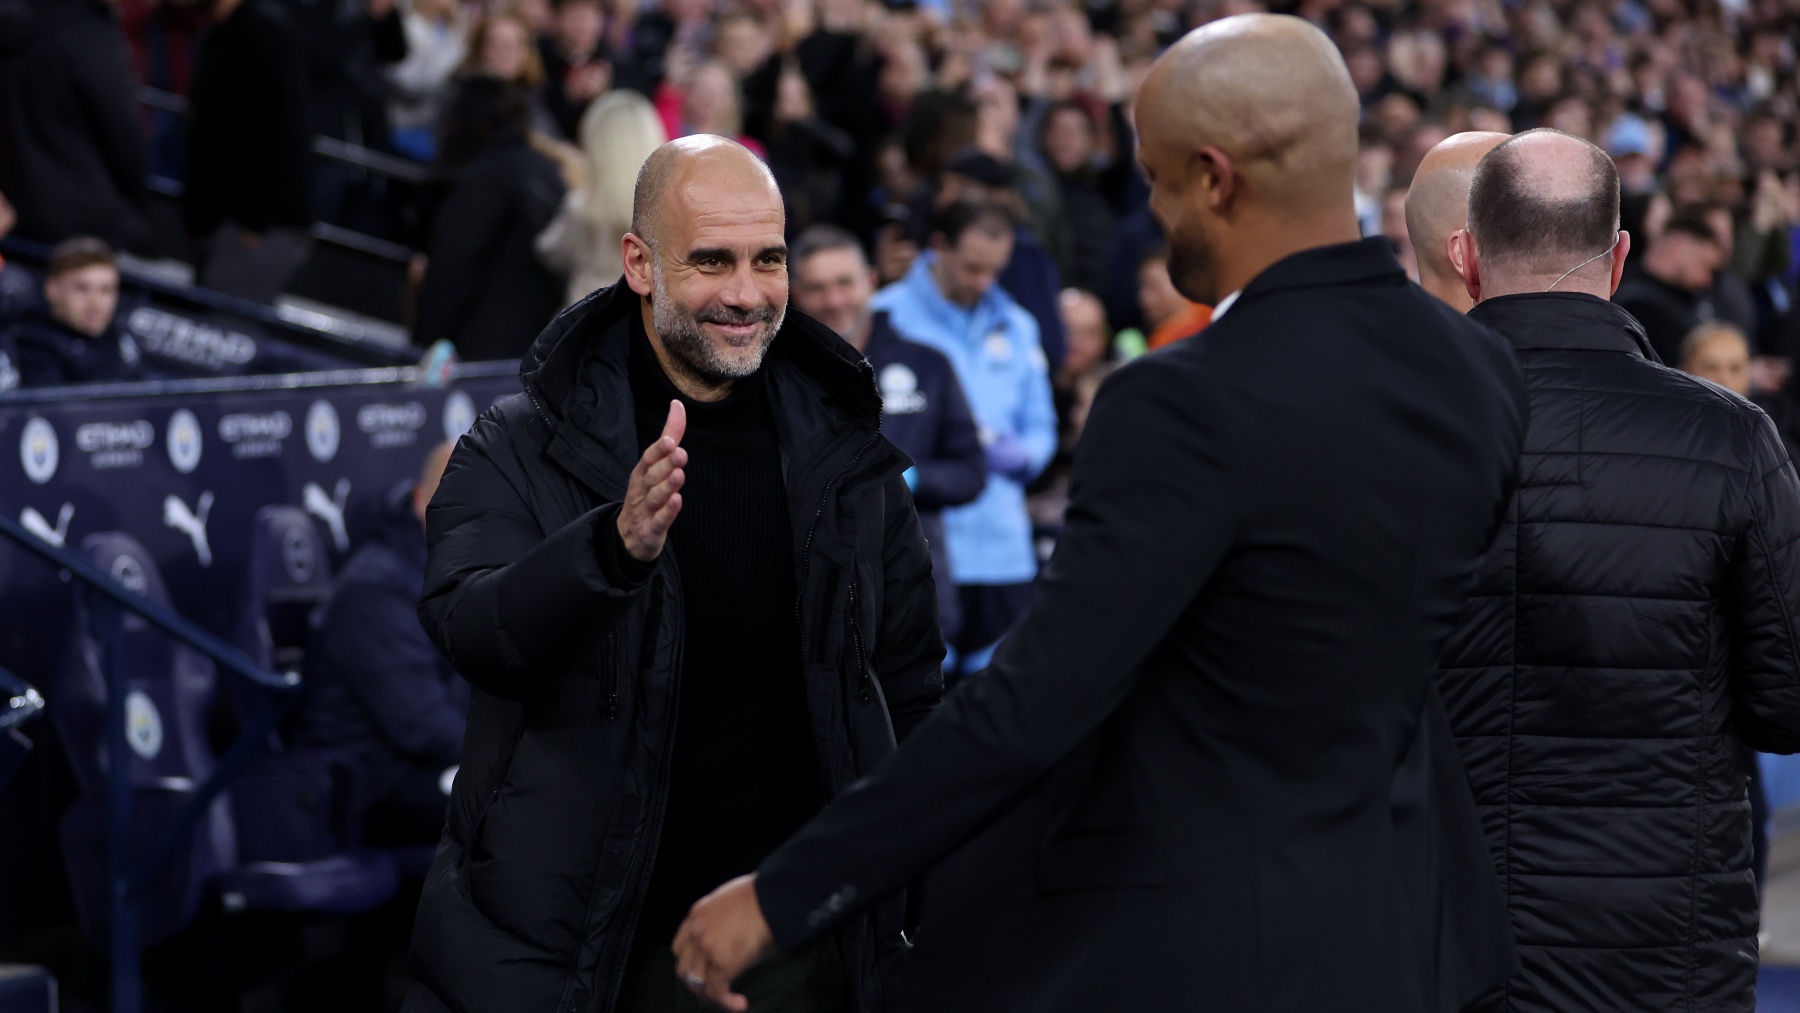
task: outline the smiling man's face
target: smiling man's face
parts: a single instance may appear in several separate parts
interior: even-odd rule
[[[630,278],[634,290],[649,297],[656,336],[677,366],[708,385],[720,385],[755,373],[782,323],[788,298],[784,210],[779,193],[759,164],[745,164],[752,156],[718,148],[700,153],[677,167],[652,231],[648,278]]]

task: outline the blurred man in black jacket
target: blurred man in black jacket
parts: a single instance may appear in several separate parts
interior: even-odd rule
[[[146,148],[125,40],[113,6],[100,0],[35,0],[11,5],[0,39],[0,187],[19,212],[18,235],[51,244],[76,236],[96,236],[119,248],[147,253],[151,234],[145,215]]]
[[[45,386],[140,379],[145,375],[139,348],[116,320],[121,280],[110,247],[94,237],[76,237],[59,244],[52,250],[43,287],[44,303],[27,311],[21,319],[0,332],[0,348],[11,349],[16,370],[0,364],[0,390],[13,386]]]
[[[1618,288],[1631,237],[1619,228],[1619,177],[1611,159],[1585,139],[1537,129],[1500,144],[1478,164],[1469,195],[1468,228],[1455,239],[1475,318],[1508,338],[1523,368],[1531,409],[1518,490],[1464,617],[1443,651],[1439,679],[1506,893],[1524,968],[1485,1009],[1539,1013],[1585,1009],[1750,1011],[1755,1007],[1758,917],[1744,745],[1777,753],[1800,750],[1800,486],[1774,425],[1747,400],[1657,363],[1643,326],[1607,298]]]
[[[961,610],[949,567],[941,510],[974,501],[986,482],[986,460],[976,421],[950,361],[937,350],[898,336],[884,314],[871,314],[869,305],[875,289],[875,276],[857,239],[837,226],[815,226],[800,235],[789,255],[793,305],[831,328],[867,358],[873,368],[882,400],[883,433],[915,462],[904,475],[919,513],[920,525],[930,546],[942,634],[948,643],[961,628]]]
[[[297,739],[304,745],[348,750],[357,757],[365,788],[367,841],[372,844],[435,844],[440,834],[454,770],[461,757],[470,690],[426,635],[415,610],[425,573],[424,515],[451,452],[450,443],[432,449],[417,481],[402,484],[384,498],[381,521],[372,536],[351,555],[335,578],[331,597],[318,618],[307,659],[309,695],[298,719]]]
[[[1185,296],[1219,307],[1206,331],[1117,370],[1098,393],[1075,464],[1068,524],[1031,607],[982,678],[963,683],[879,771],[848,791],[759,867],[700,901],[676,938],[679,972],[711,999],[744,1010],[729,981],[764,953],[797,948],[935,865],[895,1010],[1448,1012],[1505,977],[1514,963],[1499,891],[1432,685],[1432,664],[1506,504],[1524,425],[1518,370],[1500,340],[1409,283],[1382,237],[1361,241],[1352,198],[1359,100],[1341,58],[1325,34],[1298,18],[1250,14],[1211,22],[1163,54],[1139,93],[1140,154],[1172,251],[1171,273]]]
[[[191,121],[184,209],[188,232],[200,251],[199,282],[206,287],[266,304],[272,301],[310,252],[312,221],[312,113],[306,49],[285,8],[276,0],[215,0],[214,25],[201,40],[190,92]]]

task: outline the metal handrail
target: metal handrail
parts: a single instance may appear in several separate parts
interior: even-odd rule
[[[105,757],[108,793],[108,860],[111,891],[110,932],[113,1013],[141,1013],[138,904],[144,884],[199,821],[219,793],[266,744],[268,736],[300,696],[303,687],[298,673],[276,673],[263,668],[242,652],[163,605],[131,591],[86,560],[29,532],[23,525],[0,512],[0,535],[77,579],[87,600],[93,633],[103,647],[107,721]],[[247,726],[140,861],[133,862],[132,754],[126,736],[126,681],[123,652],[124,613],[133,612],[169,636],[206,655],[223,668],[269,691],[274,697]]]
[[[9,730],[30,719],[44,707],[44,700],[34,687],[4,668],[0,668],[0,711],[0,731]]]

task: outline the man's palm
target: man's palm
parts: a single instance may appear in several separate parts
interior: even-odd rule
[[[684,482],[687,453],[679,444],[685,433],[685,410],[679,400],[672,400],[663,432],[645,451],[631,474],[626,495],[618,515],[617,527],[626,551],[640,562],[649,563],[660,555],[669,530],[681,508],[682,500],[679,491]]]

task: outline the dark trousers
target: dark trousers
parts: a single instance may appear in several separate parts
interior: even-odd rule
[[[828,940],[796,955],[778,954],[745,972],[734,984],[737,991],[749,998],[749,1013],[847,1013],[851,1006],[849,988],[835,940]],[[715,1008],[693,993],[677,978],[673,953],[666,944],[636,946],[628,963],[617,1006],[618,1013],[717,1013]]]

